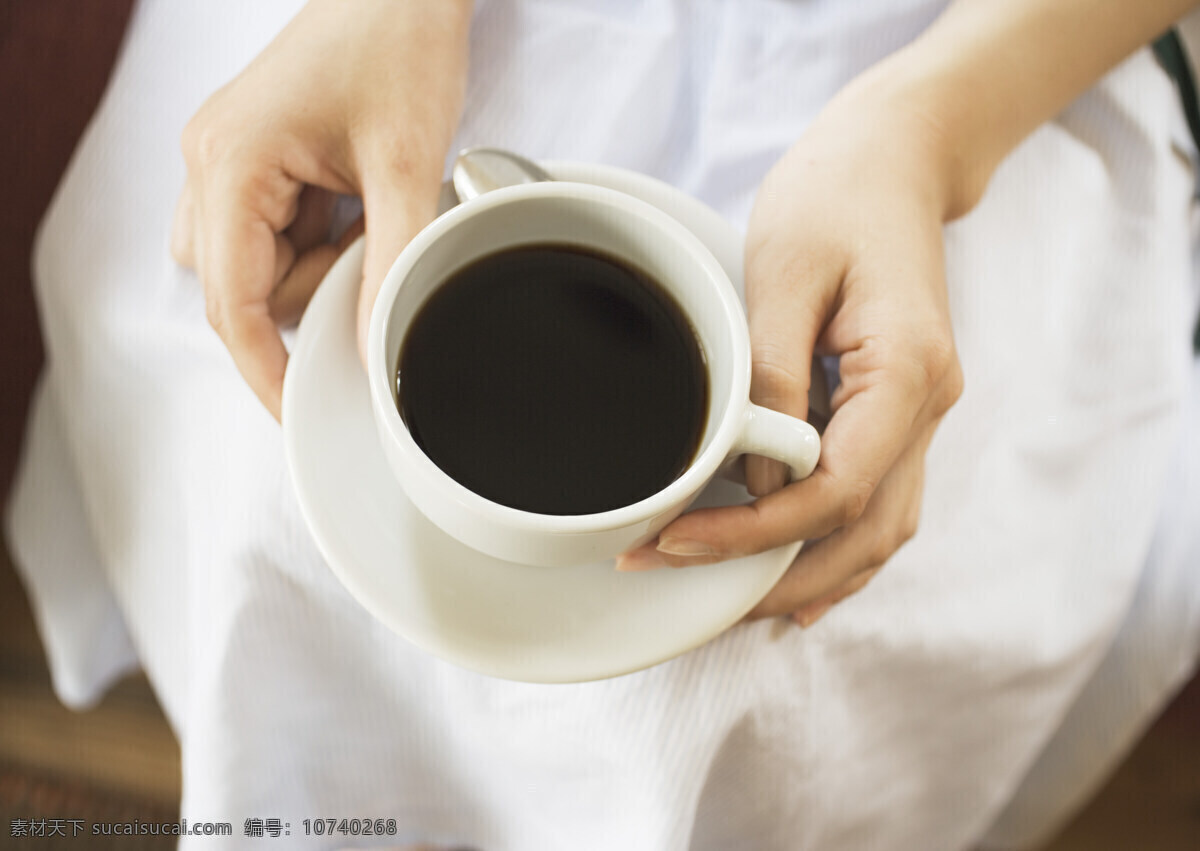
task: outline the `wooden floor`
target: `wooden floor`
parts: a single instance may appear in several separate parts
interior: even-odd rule
[[[0,776],[25,771],[33,781],[69,781],[72,786],[93,789],[101,795],[170,812],[177,811],[180,792],[180,763],[178,746],[144,677],[129,678],[116,686],[96,708],[80,714],[64,708],[51,691],[49,673],[24,592],[4,553],[0,548]],[[0,848],[7,848],[10,824],[0,821]]]
[[[180,793],[179,749],[145,679],[137,676],[120,684],[95,708],[83,714],[64,709],[51,692],[48,672],[23,590],[0,547],[0,849],[119,848],[170,849],[173,842],[149,839],[103,846],[90,839],[85,844],[54,844],[54,840],[21,840],[10,838],[10,819],[55,814],[28,810],[53,801],[59,816],[112,820],[118,818],[175,819]],[[1200,847],[1200,679],[1181,695],[1091,805],[1045,851],[1197,851]]]

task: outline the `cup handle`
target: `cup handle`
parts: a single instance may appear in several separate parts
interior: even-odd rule
[[[745,454],[759,455],[781,461],[789,467],[792,481],[807,478],[815,470],[820,454],[820,437],[814,426],[803,420],[748,402],[743,414],[741,431],[723,467],[723,476],[737,480],[743,479],[742,466],[738,461]]]

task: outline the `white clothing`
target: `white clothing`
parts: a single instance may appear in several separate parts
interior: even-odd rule
[[[1191,361],[1190,152],[1171,83],[1143,50],[1021,146],[1001,168],[980,207],[946,231],[950,300],[967,389],[931,445],[921,529],[868,588],[808,631],[768,621],[736,628],[687,656],[625,678],[571,686],[519,685],[462,671],[416,650],[372,620],[332,577],[303,526],[284,465],[281,436],[206,323],[200,286],[167,253],[173,203],[184,178],[178,134],[205,97],[244,66],[299,7],[299,0],[141,0],[111,84],[44,221],[34,263],[48,355],[9,520],[10,541],[31,593],[61,699],[83,707],[131,665],[145,667],[182,745],[185,818],[234,822],[235,838],[181,841],[184,850],[261,845],[240,835],[244,818],[283,817],[296,837],[302,818],[396,818],[402,839],[454,841],[489,851],[748,849],[966,849],[1004,812],[988,843],[1007,848],[1043,834],[1067,814],[1194,663],[1200,612],[1196,531],[1182,522],[1195,507],[1200,452],[1178,450]],[[466,115],[454,147],[486,142],[536,157],[603,161],[663,177],[743,226],[758,180],[844,82],[917,35],[941,9],[939,0],[692,0],[490,0],[476,10]],[[1119,689],[1132,672],[1144,673],[1135,696],[1089,713],[1088,690]],[[1110,746],[1071,738],[1070,729],[1103,730]],[[1173,604],[1169,633],[1153,613],[1164,598]],[[347,840],[325,837],[294,846],[332,849]],[[1028,772],[1036,800],[1017,789]]]

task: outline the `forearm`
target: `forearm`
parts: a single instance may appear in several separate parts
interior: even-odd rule
[[[963,214],[976,204],[995,168],[1017,144],[1042,123],[1049,120],[1111,68],[1162,33],[1193,6],[1198,0],[958,0],[918,39],[862,76],[852,87],[873,90],[917,116],[948,167],[942,192],[947,220]]]

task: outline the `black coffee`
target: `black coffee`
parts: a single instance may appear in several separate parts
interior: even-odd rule
[[[418,445],[447,475],[491,501],[536,513],[572,516],[600,512],[634,503],[663,489],[685,470],[696,453],[705,424],[709,392],[706,366],[696,335],[678,305],[660,285],[616,258],[571,246],[537,245],[506,250],[481,258],[448,278],[416,313],[400,353],[397,375],[400,414]]]

